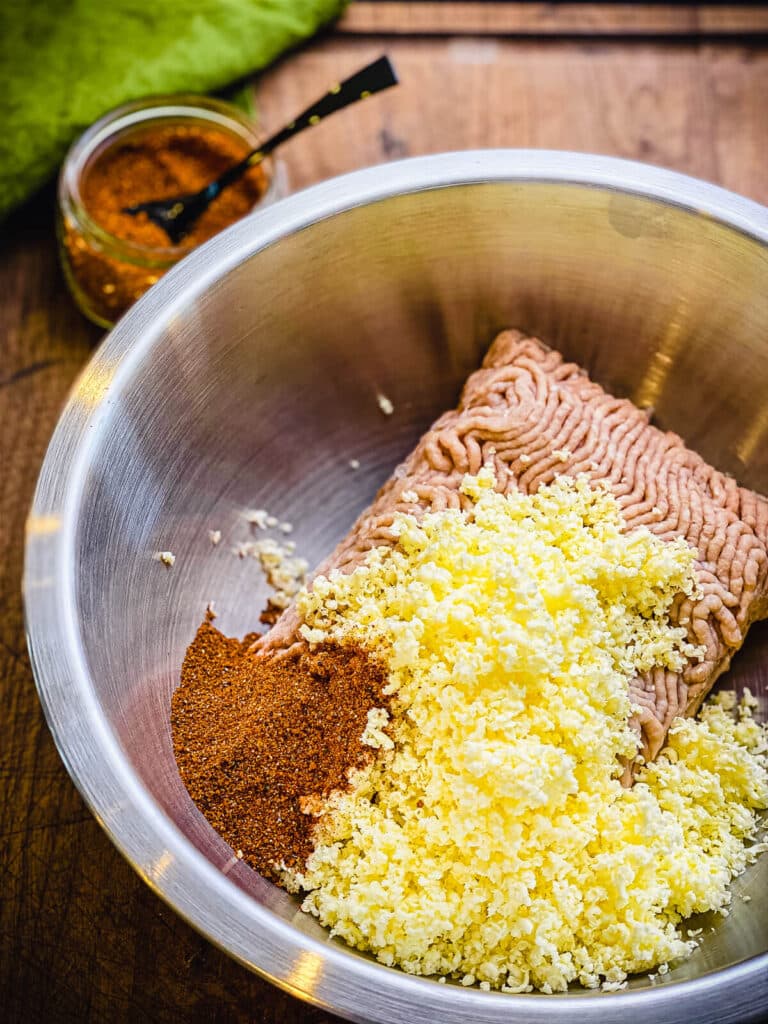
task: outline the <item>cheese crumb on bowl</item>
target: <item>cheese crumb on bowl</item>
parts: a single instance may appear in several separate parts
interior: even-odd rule
[[[259,529],[266,530],[268,527],[268,520],[270,517],[266,509],[245,509],[242,514],[247,523]]]
[[[389,397],[382,393],[377,393],[376,399],[379,408],[385,416],[391,416],[394,411],[394,405]]]
[[[631,973],[668,970],[668,963],[689,955],[698,942],[681,931],[682,921],[700,911],[728,912],[730,881],[759,853],[757,809],[768,805],[766,735],[745,706],[734,716],[723,698],[706,706],[699,719],[676,720],[660,759],[638,769],[633,789],[621,787],[622,768],[637,752],[627,681],[655,664],[677,671],[703,653],[668,616],[678,595],[696,596],[695,552],[681,540],[662,542],[643,527],[626,534],[616,498],[582,478],[561,477],[532,496],[498,494],[489,467],[461,485],[471,509],[395,516],[396,546],[373,549],[352,573],[317,577],[298,597],[304,639],[362,645],[385,664],[392,710],[373,709],[362,741],[379,750],[373,763],[355,776],[351,790],[333,797],[317,829],[317,845],[303,873],[285,873],[287,886],[306,891],[303,907],[350,944],[406,971],[509,992],[563,992],[571,982],[618,991]]]

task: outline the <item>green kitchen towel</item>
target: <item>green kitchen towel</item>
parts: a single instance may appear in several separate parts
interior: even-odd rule
[[[128,100],[159,93],[215,91],[251,72],[264,68],[284,51],[308,37],[340,13],[347,0],[0,0],[0,218],[50,177],[75,137],[108,109]]]

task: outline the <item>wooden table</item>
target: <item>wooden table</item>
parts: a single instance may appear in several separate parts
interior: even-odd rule
[[[667,8],[651,5],[404,3],[355,4],[340,27],[282,61],[257,81],[257,101],[264,129],[274,129],[331,81],[386,49],[396,61],[403,83],[354,115],[333,120],[284,151],[293,189],[363,165],[433,151],[489,146],[544,147],[591,151],[644,160],[706,178],[768,204],[768,123],[764,105],[768,90],[768,14],[759,8]],[[37,701],[25,646],[20,591],[24,521],[41,460],[66,392],[101,335],[73,309],[56,263],[51,192],[39,212],[24,209],[3,227],[0,254],[0,423],[2,427],[2,493],[0,581],[0,795],[0,1019],[28,1024],[100,1022],[227,1024],[231,1022],[329,1022],[337,1018],[299,1003],[238,966],[184,924],[145,886],[114,850],[84,806],[58,758]]]

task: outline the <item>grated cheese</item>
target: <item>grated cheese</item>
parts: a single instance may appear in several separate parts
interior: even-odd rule
[[[386,709],[382,708],[373,708],[368,711],[366,727],[360,740],[364,744],[376,748],[392,749],[394,745],[393,740],[383,731],[390,717]]]
[[[563,476],[533,496],[496,494],[492,469],[462,483],[474,508],[395,517],[396,547],[374,549],[354,572],[320,577],[297,598],[306,640],[361,643],[385,661],[394,706],[385,733],[376,708],[364,735],[380,732],[395,742],[354,778],[352,791],[335,795],[318,828],[318,843],[303,875],[286,874],[286,884],[307,891],[303,906],[347,942],[413,974],[437,975],[512,992],[562,992],[571,981],[616,991],[631,972],[668,970],[668,963],[689,954],[697,943],[681,935],[680,921],[699,911],[728,912],[728,883],[758,854],[756,808],[768,805],[765,732],[744,707],[738,719],[716,704],[705,707],[699,720],[677,720],[670,731],[668,748],[628,791],[619,784],[621,761],[636,754],[627,681],[635,673],[657,664],[676,670],[702,653],[667,618],[676,594],[695,594],[694,553],[682,540],[664,543],[642,528],[625,535],[619,507],[608,491]]]
[[[267,521],[269,517],[266,509],[245,509],[242,514],[244,519],[251,525],[263,530],[267,529]]]
[[[232,551],[241,558],[251,557],[258,561],[268,584],[274,592],[268,599],[269,607],[278,610],[284,610],[304,584],[309,567],[306,560],[295,556],[296,547],[294,542],[289,541],[283,544],[272,538],[267,538],[254,541],[240,542]]]
[[[387,396],[382,393],[378,393],[376,397],[379,408],[385,416],[391,416],[394,411],[394,406],[391,400]]]

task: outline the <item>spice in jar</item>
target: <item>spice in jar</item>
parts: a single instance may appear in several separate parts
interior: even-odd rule
[[[269,658],[252,653],[253,634],[242,641],[225,637],[207,620],[201,625],[183,663],[180,686],[173,696],[171,719],[175,755],[180,776],[196,805],[218,832],[247,863],[264,876],[280,880],[279,864],[301,871],[313,848],[314,810],[334,791],[347,789],[349,772],[370,763],[374,750],[361,742],[370,709],[389,706],[382,694],[387,672],[360,647],[323,643],[313,648],[301,647]]]
[[[196,192],[246,155],[251,147],[247,139],[219,125],[160,121],[124,133],[97,150],[84,165],[78,180],[79,216],[64,212],[61,229],[64,264],[70,285],[84,312],[99,322],[109,326],[168,269],[191,250],[251,211],[267,191],[268,181],[264,166],[257,165],[225,190],[209,206],[180,245],[173,246],[165,232],[143,213],[134,216],[124,212],[124,208],[147,201]]]

